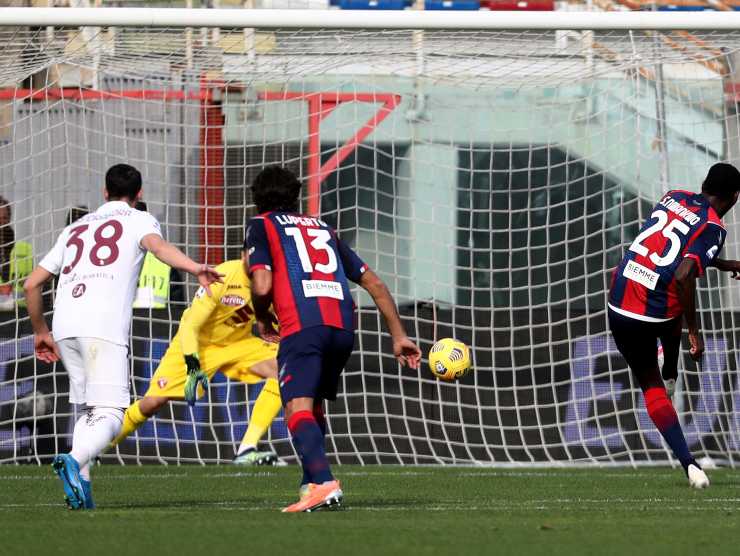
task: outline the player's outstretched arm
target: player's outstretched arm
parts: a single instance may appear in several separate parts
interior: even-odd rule
[[[42,291],[44,284],[54,275],[43,267],[39,266],[33,270],[24,283],[24,290],[28,312],[34,333],[34,345],[37,358],[47,363],[59,361],[60,357],[57,345],[54,341],[43,314],[43,306]]]
[[[186,383],[184,389],[184,399],[191,405],[195,405],[199,383],[205,391],[208,387],[208,375],[201,370],[199,356],[199,335],[202,328],[210,319],[223,292],[223,285],[214,285],[214,297],[205,296],[202,289],[197,292],[190,307],[184,312],[181,318],[178,333],[187,373]]]
[[[418,369],[421,356],[421,352],[414,342],[409,339],[399,315],[396,304],[390,292],[384,282],[372,271],[368,269],[363,274],[359,283],[370,295],[384,318],[391,334],[393,341],[393,353],[401,365],[407,365],[411,368]]]
[[[209,296],[211,295],[210,286],[213,283],[222,281],[223,275],[216,271],[215,268],[205,264],[199,264],[192,260],[179,249],[156,234],[148,234],[141,239],[141,244],[144,248],[153,253],[156,258],[170,266],[189,273],[196,277],[199,283],[205,290]]]
[[[723,272],[730,272],[733,278],[740,281],[740,261],[732,260],[725,260],[718,258],[713,260],[712,266]]]
[[[688,335],[690,346],[689,354],[696,362],[701,359],[704,349],[703,341],[699,329],[696,311],[696,275],[697,271],[696,262],[691,258],[688,257],[683,259],[676,271],[675,276],[679,298],[683,310],[684,318],[688,331]]]

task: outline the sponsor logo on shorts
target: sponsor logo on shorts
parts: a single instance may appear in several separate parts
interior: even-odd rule
[[[308,298],[321,297],[326,297],[341,300],[345,299],[341,284],[339,282],[320,280],[302,280],[304,296]]]
[[[94,413],[94,409],[91,408],[87,410],[85,423],[87,427],[92,427],[99,422],[105,418],[103,415],[97,415]]]
[[[717,245],[713,245],[706,253],[707,257],[709,260],[713,260],[716,256],[718,252],[719,248],[719,246]]]
[[[629,261],[623,272],[623,276],[644,286],[651,290],[654,290],[657,284],[659,278],[659,274],[633,261]]]
[[[230,294],[221,298],[221,303],[226,306],[239,307],[245,304],[245,300],[241,296]]]
[[[85,293],[86,289],[86,285],[84,283],[80,283],[75,285],[72,291],[72,295],[75,299],[80,297]]]
[[[167,386],[168,382],[167,378],[160,378],[159,380],[158,378],[157,384],[160,389],[164,389]]]
[[[279,371],[278,380],[279,378],[279,384],[281,387],[283,386],[291,380],[292,380],[292,375],[289,374],[286,369],[286,365],[284,364],[283,364]]]

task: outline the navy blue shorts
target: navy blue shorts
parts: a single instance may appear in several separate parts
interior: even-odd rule
[[[317,400],[335,400],[341,374],[354,348],[354,333],[346,330],[325,326],[316,326],[304,329],[281,339],[277,356],[279,371],[280,390],[283,404],[295,398],[308,397]]]
[[[667,321],[659,322],[647,322],[625,316],[618,313],[609,308],[608,313],[609,326],[616,345],[634,374],[640,379],[658,367],[657,344],[659,338],[663,347],[665,360],[663,371],[663,378],[677,378],[677,367],[680,348],[682,316]]]

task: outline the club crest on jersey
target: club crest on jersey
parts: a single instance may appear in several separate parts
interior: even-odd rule
[[[232,294],[222,296],[221,301],[223,305],[234,307],[239,307],[245,304],[245,300],[240,296]]]
[[[83,283],[79,283],[74,286],[74,287],[72,291],[72,295],[75,299],[80,297],[85,293],[86,289],[86,285]]]

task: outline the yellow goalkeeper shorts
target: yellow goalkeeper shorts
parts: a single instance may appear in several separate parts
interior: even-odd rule
[[[257,383],[265,379],[251,372],[251,367],[259,362],[276,358],[278,345],[266,342],[256,337],[250,337],[244,340],[225,346],[209,346],[202,348],[199,353],[201,368],[210,379],[219,371],[230,379],[249,384]],[[175,339],[171,343],[153,376],[145,396],[155,396],[173,398],[184,398],[184,388],[187,377],[187,371],[179,340]],[[203,389],[198,388],[198,397],[203,396]]]

